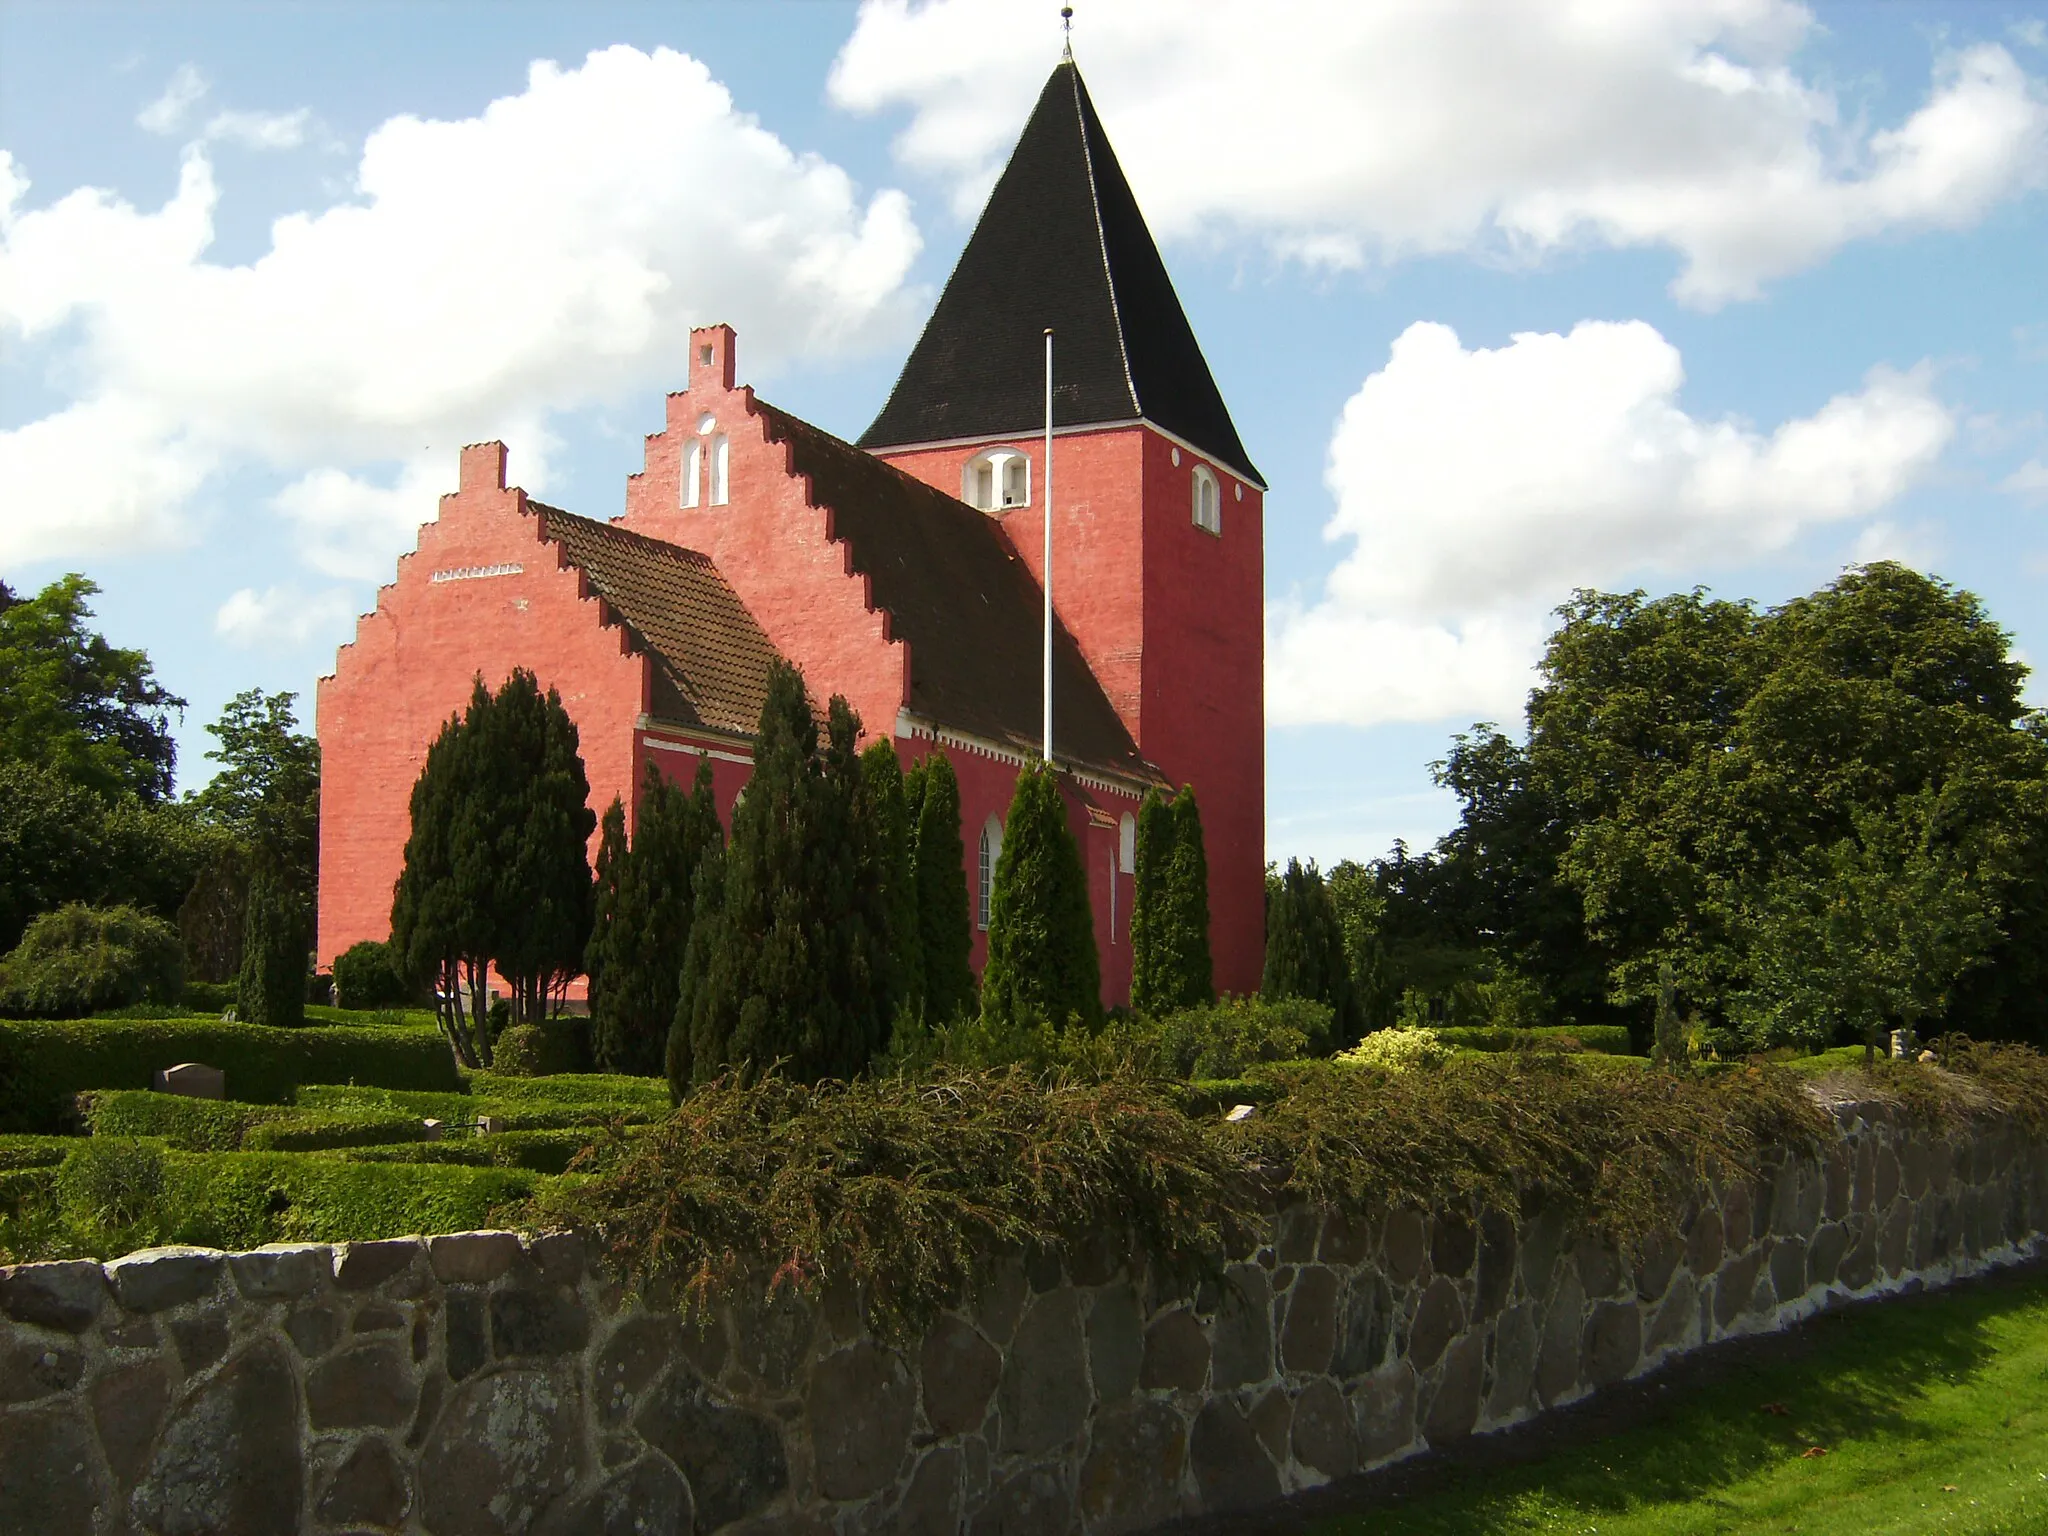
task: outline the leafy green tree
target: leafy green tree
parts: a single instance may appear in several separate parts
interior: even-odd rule
[[[906,785],[906,798],[916,804],[915,864],[921,954],[924,975],[926,1018],[934,1023],[950,1022],[976,1010],[976,986],[971,964],[972,935],[957,777],[946,754],[936,747],[914,765]]]
[[[880,843],[887,927],[886,947],[892,1015],[922,1023],[925,1017],[926,994],[917,873],[915,823],[911,820],[910,798],[897,754],[890,740],[881,737],[861,753],[864,798],[863,811]]]
[[[1359,1034],[1358,1012],[1339,918],[1318,866],[1291,859],[1268,896],[1266,955],[1260,995],[1270,1001],[1300,997],[1325,1004],[1332,1010],[1334,1038],[1343,1041],[1355,1040]]]
[[[605,816],[598,864],[596,917],[585,957],[595,1054],[605,1070],[650,1075],[663,1072],[664,1050],[679,998],[680,980],[694,919],[693,878],[706,850],[724,835],[716,814],[709,761],[700,760],[693,789],[687,794],[648,764],[633,840],[628,847],[622,805],[615,799]]]
[[[1394,1024],[1404,986],[1393,960],[1388,939],[1388,900],[1372,867],[1346,860],[1333,867],[1324,878],[1339,924],[1362,1032],[1368,1033]]]
[[[0,1011],[22,1017],[65,1018],[143,1002],[176,1003],[182,985],[182,958],[175,929],[161,919],[127,906],[96,908],[74,902],[35,917],[19,945],[0,959]]]
[[[1074,1020],[1091,1027],[1100,1024],[1100,970],[1085,874],[1056,777],[1049,768],[1029,766],[1019,774],[993,879],[988,947],[981,992],[983,1022],[995,1030],[1018,1030],[1046,1024],[1062,1028]]]
[[[206,728],[218,744],[205,757],[222,765],[210,783],[186,799],[202,818],[227,830],[255,856],[309,896],[317,884],[320,766],[317,738],[297,732],[296,693],[249,690],[236,695],[224,708],[220,719]]]
[[[186,703],[159,684],[145,652],[114,647],[87,626],[92,614],[88,601],[99,588],[81,575],[69,574],[52,583],[33,598],[21,599],[0,582],[0,761],[24,764],[110,797],[133,794],[149,805],[163,802],[171,795],[176,754],[169,721]]]
[[[1171,911],[1168,883],[1178,829],[1169,800],[1163,792],[1154,787],[1144,794],[1137,816],[1134,856],[1134,891],[1130,922],[1132,957],[1131,1009],[1144,1017],[1160,1017],[1180,1006],[1170,933]]]
[[[251,875],[244,921],[244,942],[236,996],[239,1016],[249,1023],[293,1028],[304,1023],[311,936],[304,893],[278,872],[259,862]]]
[[[697,875],[696,912],[667,1059],[673,1093],[732,1068],[761,1070],[778,1065],[796,1079],[851,1078],[885,1045],[890,1019],[883,839],[868,816],[858,753],[859,720],[839,696],[831,699],[823,747],[799,672],[779,663],[772,669],[755,747],[753,774],[733,814],[730,841],[722,854],[705,860]]]

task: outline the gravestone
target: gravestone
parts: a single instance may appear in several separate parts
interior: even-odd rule
[[[159,1092],[221,1101],[225,1097],[224,1071],[198,1063],[187,1062],[160,1070],[154,1076],[154,1089]]]

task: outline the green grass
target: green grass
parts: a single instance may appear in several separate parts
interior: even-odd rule
[[[1518,1536],[1524,1533],[1596,1533],[1600,1536],[1711,1536],[1792,1532],[1807,1536],[1902,1536],[1941,1532],[2010,1536],[2048,1531],[2048,1278],[2036,1277],[1862,1308],[1822,1318],[1769,1362],[1706,1368],[1706,1379],[1655,1397],[1626,1430],[1521,1467],[1460,1470],[1427,1492],[1312,1527],[1315,1536]]]

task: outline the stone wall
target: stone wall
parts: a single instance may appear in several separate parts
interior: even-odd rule
[[[1361,1221],[1294,1208],[1208,1280],[1184,1287],[1151,1278],[1107,1251],[1068,1266],[1018,1263],[904,1349],[871,1338],[852,1295],[731,1309],[702,1331],[627,1304],[571,1237],[481,1233],[228,1254],[189,1249],[0,1270],[0,1531],[51,1533],[433,1532],[435,1536],[785,1532],[1097,1533],[1138,1529],[1185,1512],[1243,1507],[1535,1414],[1724,1336],[1772,1330],[1849,1297],[1932,1284],[2033,1253],[2048,1222],[2048,1151],[1999,1121],[1947,1139],[1900,1130],[1881,1108],[1844,1106],[1824,1156],[1787,1158],[1765,1179],[1705,1193],[1632,1264],[1559,1219],[1392,1214]]]

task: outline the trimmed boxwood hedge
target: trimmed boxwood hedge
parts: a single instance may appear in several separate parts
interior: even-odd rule
[[[350,1162],[407,1163],[520,1168],[547,1174],[560,1174],[593,1140],[593,1132],[586,1128],[515,1131],[399,1146],[373,1146],[340,1150],[331,1155]]]
[[[76,1138],[56,1136],[21,1134],[0,1134],[0,1172],[54,1166],[60,1163],[71,1148],[76,1145]]]
[[[1625,1026],[1596,1025],[1519,1028],[1492,1026],[1430,1026],[1441,1042],[1457,1049],[1496,1052],[1520,1049],[1569,1048],[1573,1043],[1586,1052],[1620,1055],[1632,1054],[1629,1032]]]
[[[275,1241],[331,1241],[364,1240],[418,1233],[471,1230],[496,1225],[495,1212],[540,1190],[542,1177],[515,1169],[349,1162],[281,1153],[171,1154],[165,1200],[169,1239],[237,1250]]]
[[[74,1095],[91,1089],[149,1088],[156,1072],[182,1062],[199,1062],[224,1070],[227,1090],[240,1103],[288,1103],[300,1083],[372,1082],[399,1088],[460,1093],[463,1086],[448,1047],[437,1031],[403,1027],[320,1026],[289,1030],[205,1020],[80,1020],[0,1022],[0,1130],[60,1130],[65,1128]]]
[[[602,1126],[617,1121],[645,1124],[668,1113],[665,1087],[657,1108],[643,1102],[570,1099],[566,1101],[499,1094],[498,1089],[504,1078],[477,1074],[472,1077],[473,1091],[469,1096],[442,1095],[353,1086],[309,1086],[299,1091],[299,1105],[337,1112],[400,1111],[439,1118],[452,1124],[467,1124],[484,1115],[491,1116],[501,1130],[536,1130]]]

